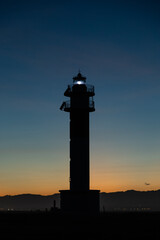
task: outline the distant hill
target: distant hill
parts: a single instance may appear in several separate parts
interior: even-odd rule
[[[100,198],[100,200],[101,210],[108,211],[160,211],[160,190],[154,191],[139,191],[129,190],[125,192],[105,193],[101,193]]]
[[[53,207],[54,199],[56,202],[56,207],[60,208],[60,196],[61,195],[57,194],[46,196],[30,194],[23,194],[21,195],[9,196],[9,195],[2,197],[0,197],[0,210],[40,210],[44,210],[47,208],[48,210],[52,208],[50,207]]]
[[[139,191],[130,190],[125,192],[101,193],[100,194],[100,205],[101,211],[160,211],[160,190],[154,191],[147,191],[143,192]],[[54,199],[56,202],[56,207],[60,208],[60,196],[59,194],[55,194],[47,196],[38,195],[30,194],[21,194],[23,195],[8,196],[0,197],[0,210],[36,210],[43,210],[47,209],[50,210],[53,205]]]

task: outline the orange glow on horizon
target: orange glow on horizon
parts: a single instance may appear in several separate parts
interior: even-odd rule
[[[45,195],[43,196],[51,195],[59,193],[59,190],[64,189],[70,189],[66,186],[63,186],[58,189],[57,187],[49,187],[43,188],[40,186],[36,188],[38,189],[33,188],[19,189],[16,188],[16,187],[13,189],[6,189],[5,191],[1,191],[0,194],[0,196],[11,195],[30,194]],[[92,183],[90,189],[96,189],[101,191],[99,192],[105,192],[107,193],[125,191],[129,190],[142,191],[155,191],[160,189],[160,187],[159,185],[151,186],[143,186],[125,185],[127,186],[119,185],[120,186],[116,185],[99,184],[94,185]]]
[[[117,162],[117,165],[112,165],[114,164],[106,161],[103,162],[103,166],[99,164],[97,159],[92,159],[91,163],[90,176],[90,189],[96,189],[106,193],[112,192],[132,190],[143,191],[157,190],[160,189],[160,179],[159,172],[160,168],[159,163],[155,166],[148,165],[140,167],[135,165],[120,165],[121,163]],[[0,179],[1,183],[0,196],[8,195],[29,194],[51,195],[59,192],[59,190],[65,189],[69,189],[69,168],[67,161],[64,166],[60,165],[56,169],[54,163],[50,164],[50,168],[44,165],[40,165],[35,167],[29,168],[30,166],[21,169],[20,167],[14,168],[1,172]],[[8,178],[5,177],[8,170]],[[145,182],[150,183],[146,186]]]

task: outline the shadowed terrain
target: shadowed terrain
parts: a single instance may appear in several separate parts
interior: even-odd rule
[[[160,190],[156,191],[149,191],[143,192],[130,190],[130,191],[123,192],[105,193],[100,193],[100,207],[101,211],[156,211],[160,211]],[[53,206],[55,200],[56,203],[56,207],[60,208],[60,195],[58,194],[51,195],[47,196],[27,194],[22,194],[24,195],[8,196],[0,197],[0,210],[18,210],[22,211],[35,210],[44,210],[48,209],[49,211]]]
[[[3,239],[46,239],[101,239],[160,239],[160,234],[159,221],[160,213],[143,213],[137,212],[131,213],[125,212],[109,213],[105,213],[95,216],[71,215],[63,214],[58,211],[56,212],[0,212],[0,229],[1,233],[4,237]]]

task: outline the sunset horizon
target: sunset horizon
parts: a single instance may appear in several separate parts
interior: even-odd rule
[[[87,83],[95,86],[95,109],[90,118],[90,189],[98,189],[102,192],[114,192],[131,190],[142,191],[160,190],[160,184],[160,73],[159,69],[160,59],[160,49],[159,45],[160,39],[160,3],[154,0],[140,1],[120,1],[116,0],[110,1],[79,1],[52,1],[48,0],[32,1],[13,1],[7,0],[0,3],[0,27],[1,33],[0,46],[1,54],[0,59],[1,63],[0,80],[0,108],[1,112],[0,125],[1,136],[0,141],[0,196],[22,194],[26,193],[48,195],[57,193],[62,189],[69,189],[70,177],[69,172],[70,150],[69,115],[65,114],[59,110],[63,100],[68,100],[63,96],[68,84],[72,84],[72,78],[77,75],[79,71],[87,78]]]

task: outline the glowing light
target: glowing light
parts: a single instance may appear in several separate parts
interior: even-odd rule
[[[84,81],[77,81],[76,84],[80,84],[78,85],[84,84]]]

